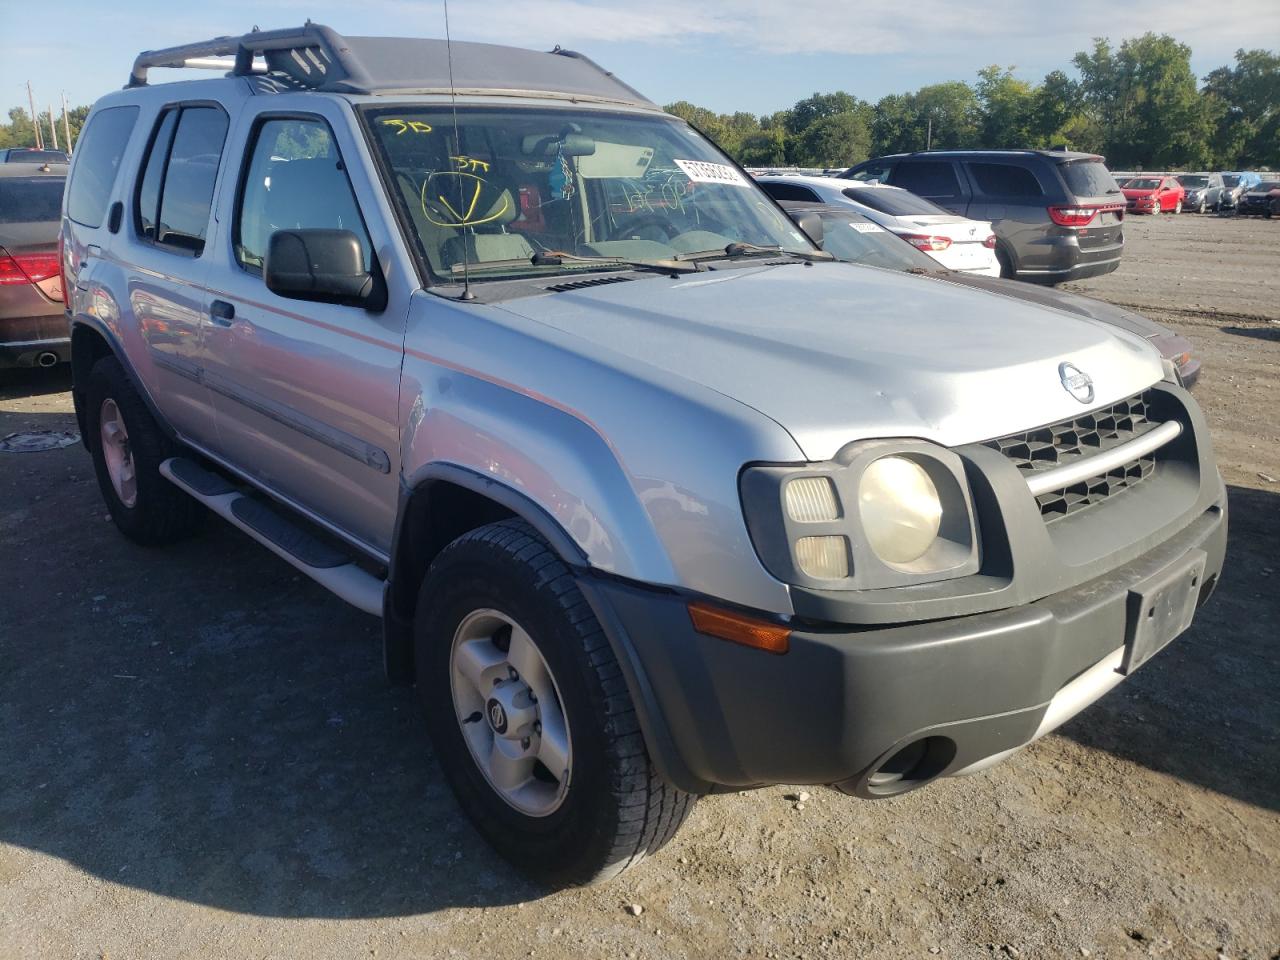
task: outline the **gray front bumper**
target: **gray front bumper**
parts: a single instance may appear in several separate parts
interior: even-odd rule
[[[1198,549],[1208,556],[1198,602],[1207,601],[1221,571],[1227,532],[1226,496],[1219,480],[1220,499],[1182,531],[1145,554],[1100,577],[1032,603],[993,612],[944,620],[870,628],[795,625],[788,653],[777,656],[699,634],[692,628],[684,597],[588,576],[581,581],[620,655],[655,763],[679,787],[696,792],[773,783],[833,784],[863,797],[887,794],[867,784],[871,773],[899,749],[926,736],[951,745],[931,777],[957,773],[1033,740],[1054,697],[1074,679],[1124,646],[1131,590]]]

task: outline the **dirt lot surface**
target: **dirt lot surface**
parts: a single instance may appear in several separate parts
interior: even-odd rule
[[[412,694],[383,685],[375,621],[336,600],[221,522],[182,547],[155,552],[129,545],[106,520],[88,456],[78,447],[0,456],[0,958],[564,958],[1067,957],[1274,958],[1280,955],[1280,598],[1280,223],[1189,216],[1130,220],[1125,264],[1113,275],[1078,286],[1100,297],[1138,306],[1194,338],[1206,363],[1197,394],[1208,412],[1231,497],[1232,538],[1222,587],[1188,634],[1066,728],[985,775],[940,784],[893,801],[860,802],[817,787],[800,810],[787,786],[703,799],[676,841],[647,865],[605,888],[545,891],[516,879],[470,829],[436,771]],[[74,430],[66,375],[38,373],[0,386],[0,437],[23,430]]]

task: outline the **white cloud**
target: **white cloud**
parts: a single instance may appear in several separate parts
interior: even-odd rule
[[[1095,36],[1108,36],[1116,41],[1150,31],[1171,33],[1201,52],[1228,55],[1237,47],[1257,46],[1280,34],[1280,5],[1271,0],[1239,0],[1227,16],[1212,4],[1150,0],[1075,0],[1066,18],[1058,18],[1048,4],[1018,0],[988,0],[967,3],[943,0],[916,0],[883,8],[834,0],[701,0],[697,2],[614,0],[452,0],[451,13],[454,37],[536,47],[609,41],[658,45],[685,44],[714,39],[752,53],[903,54],[954,56],[979,43],[985,50],[999,42],[1000,62],[1019,62],[1056,50],[1061,62]],[[411,27],[437,35],[442,32],[441,5],[399,0],[371,0],[375,7],[395,10]]]

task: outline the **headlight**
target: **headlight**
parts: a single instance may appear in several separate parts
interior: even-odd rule
[[[895,456],[887,456],[874,461],[863,472],[858,488],[858,507],[867,542],[879,557],[888,563],[907,564],[922,557],[938,537],[942,516],[942,505],[936,486],[922,467],[910,460]]]
[[[964,462],[956,452],[923,440],[862,440],[848,445],[827,462],[791,465],[753,465],[742,471],[740,482],[744,514],[755,550],[766,568],[783,583],[824,590],[869,590],[930,582],[975,574],[980,565],[977,525]]]

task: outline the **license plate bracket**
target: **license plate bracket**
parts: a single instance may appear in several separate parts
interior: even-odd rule
[[[1125,651],[1120,671],[1126,675],[1134,671],[1189,627],[1194,615],[1208,557],[1203,550],[1192,550],[1173,564],[1134,587],[1129,591]]]

